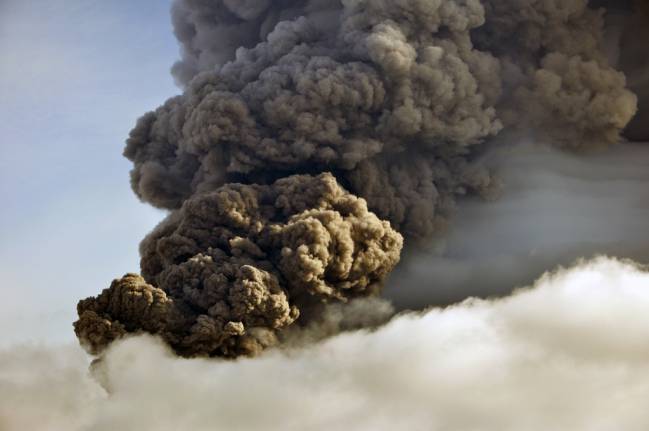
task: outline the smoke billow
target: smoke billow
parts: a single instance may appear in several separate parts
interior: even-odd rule
[[[603,0],[596,3],[609,8],[607,15],[606,38],[609,58],[614,66],[626,74],[628,87],[639,97],[638,112],[625,131],[625,135],[633,140],[642,141],[649,141],[649,51],[645,43],[649,38],[649,1],[645,0],[621,1]]]
[[[282,179],[269,186],[232,184],[191,198],[159,225],[141,244],[143,277],[131,274],[115,282],[100,295],[80,302],[78,308],[80,319],[74,325],[80,339],[88,343],[92,352],[98,353],[112,341],[129,332],[141,330],[160,335],[181,354],[232,356],[258,353],[264,348],[275,343],[275,332],[288,326],[327,299],[347,300],[367,295],[374,291],[399,260],[403,237],[368,211],[365,201],[345,192],[331,175],[324,174],[317,177],[295,176]]]
[[[124,155],[135,164],[130,176],[133,190],[144,201],[173,213],[141,243],[141,277],[133,274],[115,282],[98,297],[80,301],[76,334],[96,354],[127,333],[146,332],[159,335],[181,355],[250,356],[277,342],[287,330],[319,320],[325,305],[375,295],[399,260],[403,237],[411,244],[423,243],[445,228],[461,195],[492,196],[499,186],[498,178],[476,161],[495,143],[511,143],[531,135],[541,142],[572,150],[586,150],[616,143],[636,111],[637,97],[628,89],[625,75],[612,67],[606,54],[604,10],[589,7],[587,0],[554,1],[326,0],[176,0],[171,8],[175,32],[181,44],[182,58],[172,69],[184,91],[138,121],[127,142]]]
[[[546,275],[532,287],[495,301],[469,300],[456,306],[399,316],[377,330],[345,333],[302,350],[269,350],[259,358],[228,361],[177,358],[155,339],[133,337],[112,345],[94,372],[109,390],[108,394],[84,372],[87,363],[81,351],[73,349],[19,348],[0,352],[0,429],[92,431],[131,429],[159,431],[232,429],[245,430],[320,430],[333,428],[351,430],[482,430],[486,431],[605,430],[646,431],[649,421],[645,400],[649,397],[649,367],[647,363],[647,341],[649,337],[649,273],[635,265],[614,260],[600,259]]]
[[[503,129],[545,136],[558,145],[581,148],[615,142],[635,112],[636,98],[625,87],[625,76],[610,67],[602,51],[604,23],[601,12],[587,8],[586,0],[574,0],[561,7],[552,1],[530,2],[521,8],[519,2],[439,1],[328,1],[175,2],[174,21],[185,55],[174,69],[186,92],[141,119],[130,138],[125,155],[136,164],[132,174],[133,188],[142,199],[162,208],[176,208],[190,195],[235,180],[262,182],[286,172],[332,171],[350,191],[368,200],[370,209],[409,237],[430,236],[448,216],[456,196],[472,191],[487,192],[491,183],[487,174],[469,168],[470,156]]]

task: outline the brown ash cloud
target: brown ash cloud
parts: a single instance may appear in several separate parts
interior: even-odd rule
[[[140,120],[127,143],[126,156],[134,162],[131,185],[140,198],[162,208],[178,208],[190,195],[234,181],[263,182],[283,173],[332,171],[352,192],[368,200],[370,208],[409,237],[430,237],[453,211],[455,198],[469,193],[488,193],[493,182],[487,173],[468,168],[473,156],[497,135],[535,134],[556,145],[580,149],[614,143],[635,112],[636,97],[625,88],[625,76],[608,65],[602,50],[604,22],[602,11],[589,8],[585,0],[528,2],[501,1],[497,2],[413,0],[389,1],[239,1],[176,1],[173,11],[176,32],[183,48],[183,59],[173,69],[186,90]]]
[[[628,88],[625,75],[614,68],[605,53],[605,12],[584,0],[488,0],[176,0],[171,8],[174,29],[181,46],[181,58],[172,71],[184,91],[140,118],[129,136],[124,154],[132,162],[131,185],[140,200],[173,212],[141,244],[141,276],[127,275],[97,297],[80,302],[76,332],[95,354],[126,333],[147,332],[160,335],[180,354],[231,356],[256,353],[276,343],[286,329],[321,319],[322,306],[378,294],[383,281],[399,260],[403,234],[409,244],[423,244],[445,229],[460,197],[468,195],[491,197],[499,180],[475,161],[495,143],[514,143],[524,137],[578,152],[615,144],[636,112],[637,98]]]
[[[80,319],[75,324],[76,334],[92,353],[100,353],[113,341],[129,333],[146,332],[159,335],[180,354],[186,356],[206,355],[235,357],[242,354],[253,355],[277,343],[277,333],[295,323],[307,323],[316,316],[324,303],[332,301],[345,301],[377,293],[384,279],[398,262],[403,241],[400,235],[368,210],[365,202],[342,189],[331,174],[317,176],[294,176],[282,179],[269,186],[233,184],[191,198],[159,225],[141,244],[142,276],[130,274],[114,282],[97,297],[81,301],[78,306]]]

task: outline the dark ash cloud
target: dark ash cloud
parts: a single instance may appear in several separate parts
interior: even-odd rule
[[[96,352],[126,333],[143,331],[161,334],[180,354],[233,356],[258,353],[290,327],[318,319],[324,305],[379,293],[383,280],[398,262],[403,236],[409,249],[425,245],[445,231],[459,198],[468,195],[490,198],[499,190],[499,179],[475,161],[495,143],[515,144],[525,137],[578,153],[616,143],[636,111],[637,97],[628,90],[625,75],[614,68],[607,53],[604,11],[588,6],[588,1],[441,0],[175,0],[172,10],[174,28],[181,45],[182,58],[172,69],[184,92],[141,118],[131,133],[124,154],[133,164],[130,183],[141,200],[174,211],[142,244],[142,276],[127,276],[98,297],[80,302],[76,334]]]

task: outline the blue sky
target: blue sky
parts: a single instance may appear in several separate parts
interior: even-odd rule
[[[125,138],[138,117],[178,92],[169,73],[169,68],[178,55],[178,47],[172,33],[168,12],[170,1],[90,0],[1,0],[0,6],[0,196],[2,204],[0,211],[0,323],[5,329],[0,345],[27,339],[61,341],[73,339],[70,323],[75,319],[75,305],[79,298],[95,294],[124,273],[138,271],[137,247],[140,240],[162,217],[163,213],[140,203],[130,190],[128,180],[129,162],[121,156]]]

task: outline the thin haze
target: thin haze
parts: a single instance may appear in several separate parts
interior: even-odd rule
[[[507,295],[514,287],[527,285],[547,269],[561,264],[566,265],[578,258],[606,254],[633,259],[639,262],[649,262],[649,238],[643,233],[649,231],[649,147],[645,144],[622,144],[601,152],[585,155],[568,154],[548,147],[522,142],[516,147],[497,149],[485,157],[484,162],[499,173],[503,185],[499,198],[489,202],[470,198],[460,203],[456,217],[447,234],[427,253],[406,257],[387,285],[385,294],[399,308],[419,308],[423,304],[444,304],[459,301],[469,296]]]

